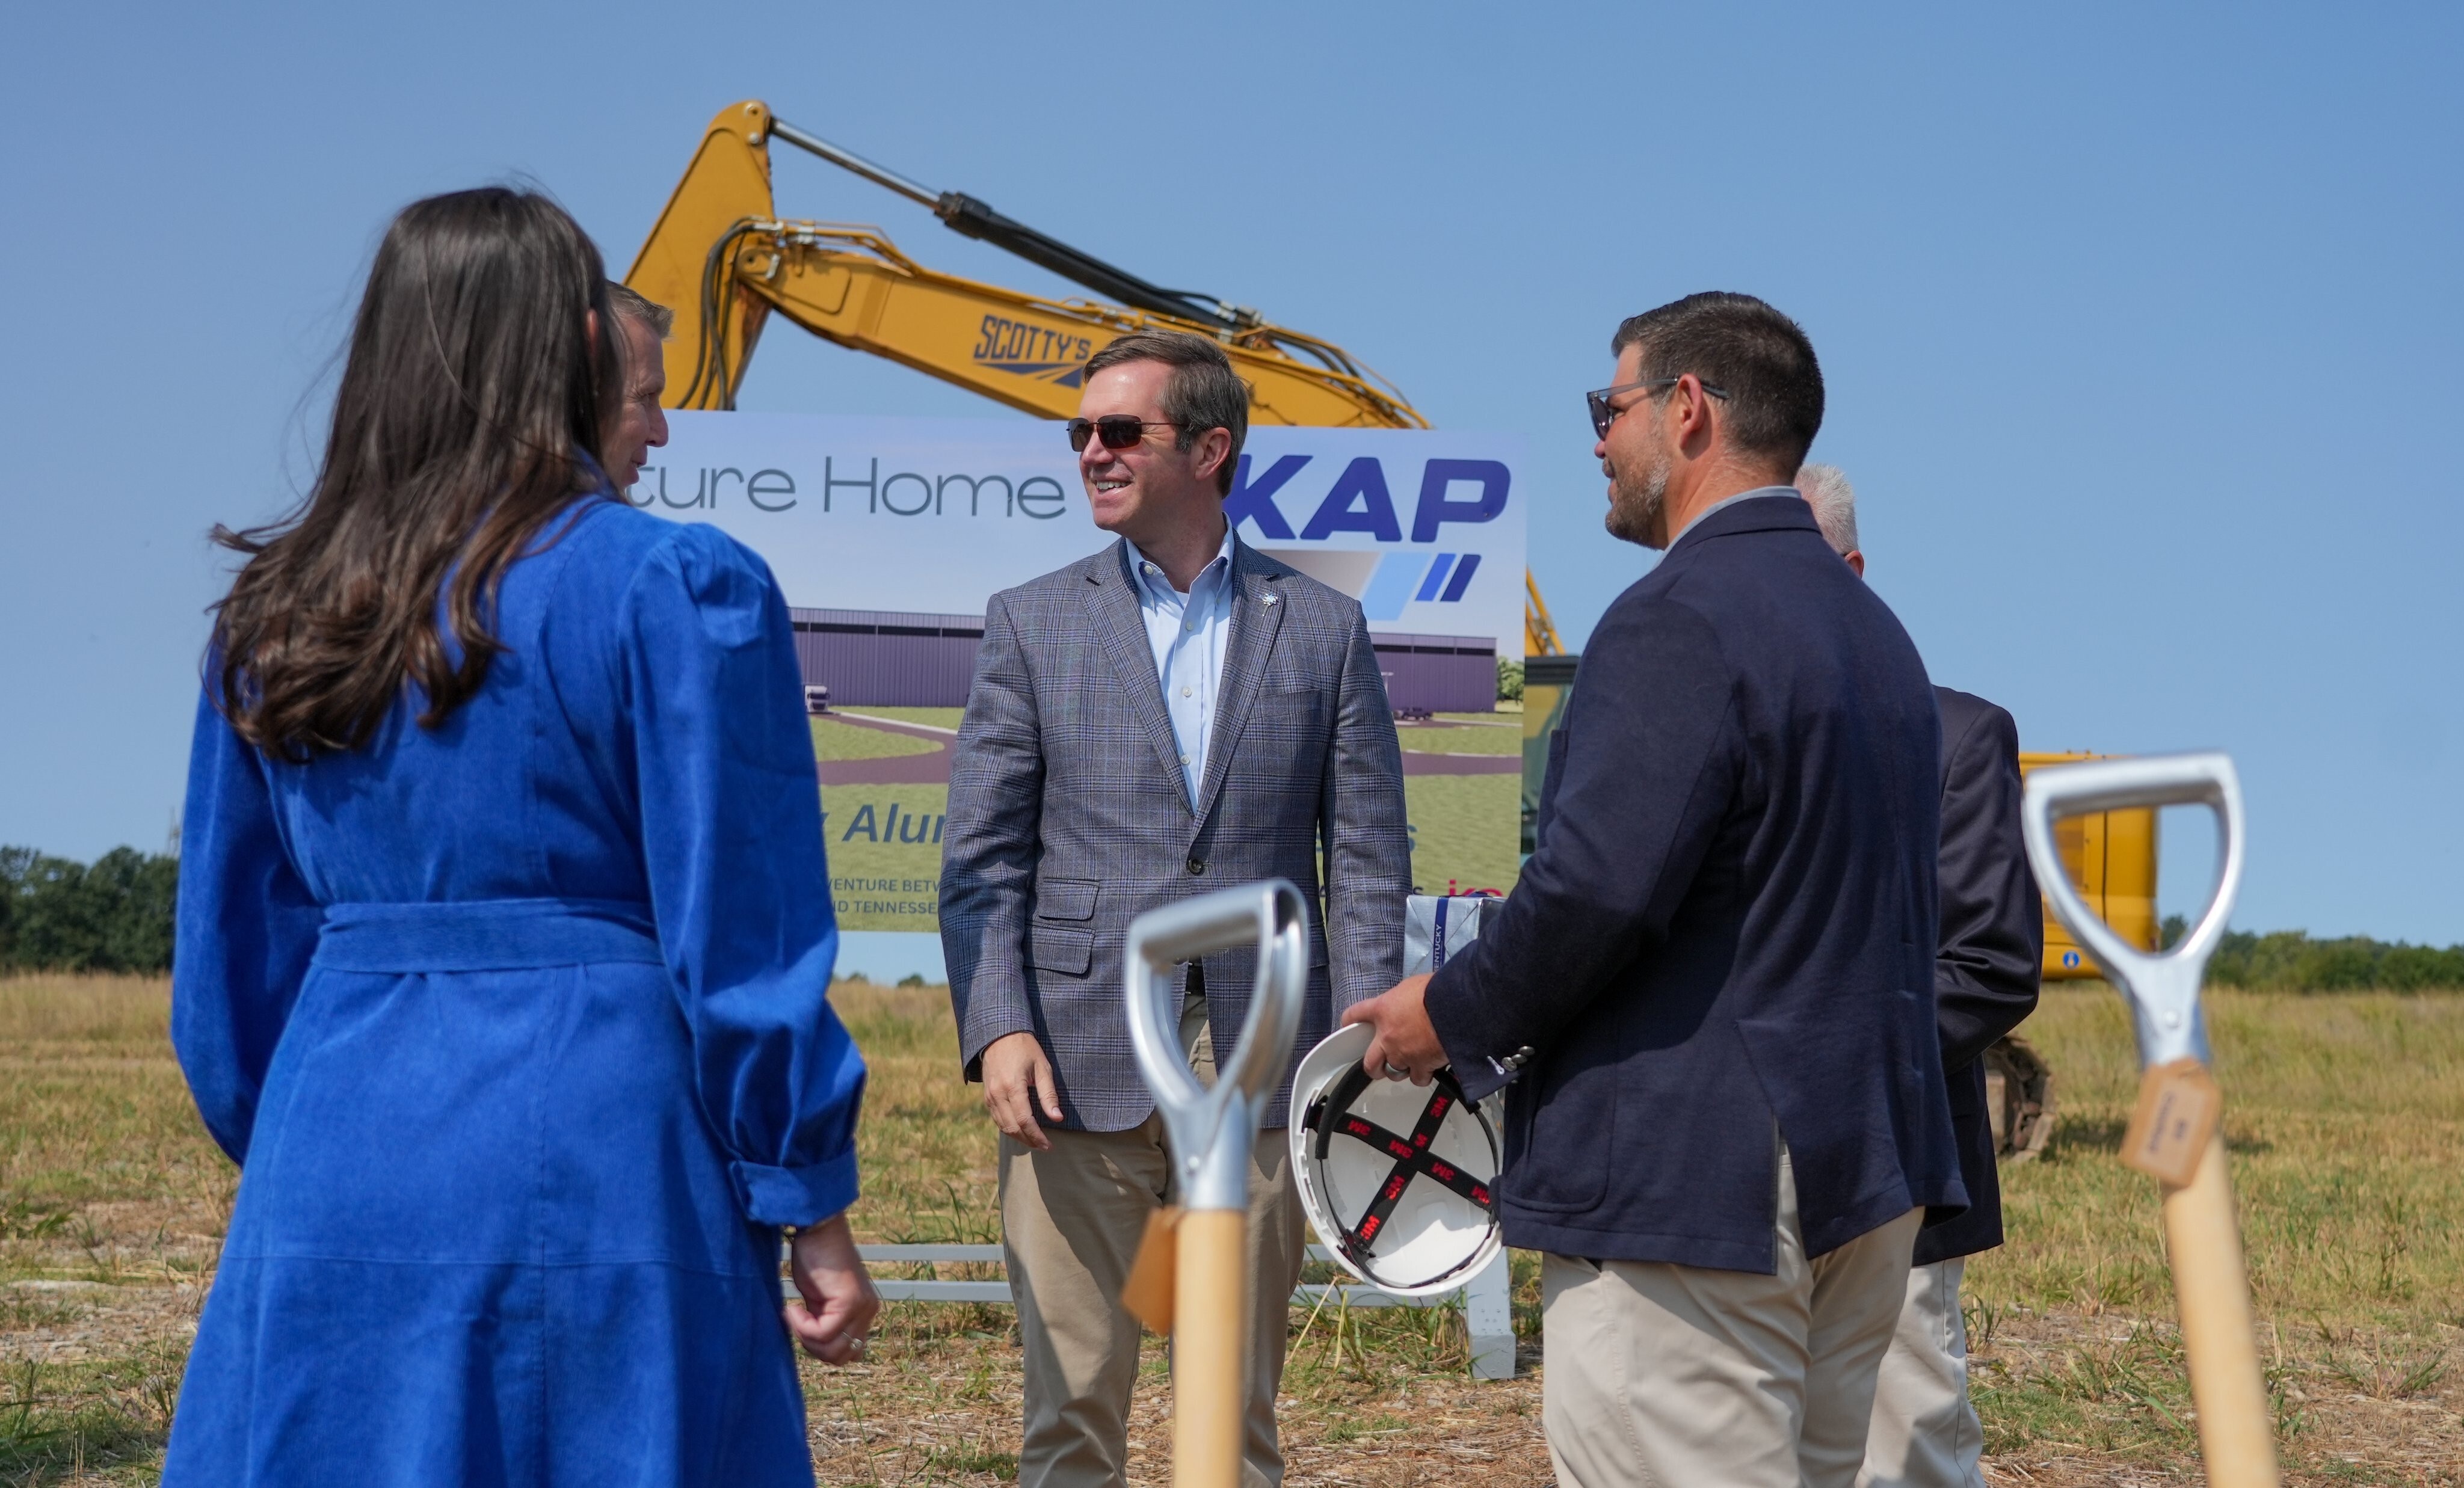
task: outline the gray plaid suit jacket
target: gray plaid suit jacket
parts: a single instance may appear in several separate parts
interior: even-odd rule
[[[1193,811],[1122,543],[993,598],[953,765],[940,886],[940,923],[966,1078],[979,1081],[984,1047],[1011,1032],[1033,1031],[1053,1061],[1065,1127],[1121,1131],[1144,1122],[1154,1104],[1137,1072],[1122,997],[1125,929],[1138,912],[1221,887],[1281,875],[1301,887],[1324,921],[1311,929],[1310,979],[1297,1048],[1304,1052],[1330,1032],[1336,1010],[1388,989],[1401,974],[1403,901],[1411,886],[1399,748],[1375,656],[1358,602],[1235,540],[1233,610],[1199,800]],[[1227,1059],[1250,1000],[1254,952],[1207,957],[1204,981],[1216,1056]],[[1288,1081],[1265,1117],[1270,1127],[1287,1122]],[[1322,895],[1318,868],[1321,835],[1327,868]]]

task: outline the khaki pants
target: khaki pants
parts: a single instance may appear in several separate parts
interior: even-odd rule
[[[1551,1254],[1544,1258],[1544,1423],[1553,1466],[1562,1488],[1851,1488],[1862,1459],[1877,1373],[1899,1313],[1922,1210],[1915,1210],[1815,1259],[1805,1256],[1792,1167],[1784,1149],[1780,1159],[1775,1276],[1650,1262],[1595,1261]]]
[[[1857,1480],[1858,1488],[1987,1488],[1981,1471],[1982,1427],[1968,1396],[1967,1348],[1960,1296],[1964,1258],[1911,1267],[1901,1312],[1879,1375],[1863,1468]]]
[[[1000,1142],[999,1173],[1004,1253],[1021,1325],[1024,1363],[1024,1422],[1019,1472],[1020,1488],[1118,1488],[1126,1482],[1126,1427],[1141,1346],[1139,1325],[1121,1304],[1120,1295],[1151,1213],[1172,1197],[1171,1168],[1159,1114],[1134,1128],[1110,1133],[1050,1130],[1051,1149],[1038,1152],[1005,1136]],[[1263,1130],[1253,1150],[1248,1251],[1253,1281],[1243,1488],[1276,1488],[1284,1477],[1273,1410],[1288,1338],[1288,1302],[1305,1261],[1305,1216],[1291,1174],[1284,1130]],[[1202,1083],[1212,1083],[1213,1066],[1201,996],[1185,1008],[1180,1032]]]

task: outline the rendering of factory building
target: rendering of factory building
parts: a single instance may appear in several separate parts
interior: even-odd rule
[[[795,608],[790,611],[803,681],[807,688],[826,687],[829,706],[964,707],[983,629],[981,615]],[[1497,646],[1494,638],[1372,631],[1372,636],[1392,710],[1408,715],[1494,711],[1497,692]]]

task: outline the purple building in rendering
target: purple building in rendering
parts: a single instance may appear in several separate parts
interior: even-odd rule
[[[1466,637],[1372,631],[1372,637],[1392,707],[1397,711],[1463,712],[1494,711],[1498,689],[1496,643],[1488,637]]]
[[[981,616],[797,608],[790,611],[804,684],[827,686],[831,706],[964,707],[984,625]],[[1372,632],[1391,708],[1398,711],[1489,711],[1496,706],[1497,646],[1491,638]]]
[[[983,629],[982,616],[795,608],[790,613],[804,684],[827,686],[832,706],[964,707]]]

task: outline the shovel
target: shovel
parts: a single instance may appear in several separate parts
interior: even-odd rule
[[[1308,978],[1309,924],[1305,900],[1291,883],[1279,879],[1214,892],[1139,915],[1129,926],[1124,953],[1127,1007],[1137,1064],[1162,1116],[1181,1207],[1152,1221],[1124,1295],[1132,1312],[1172,1338],[1174,1477],[1177,1488],[1238,1488],[1243,1455],[1250,1293],[1246,1236],[1251,1154],[1262,1116],[1290,1061]],[[1199,1086],[1178,1039],[1172,970],[1202,956],[1249,945],[1258,948],[1256,982],[1239,1039],[1211,1089]]]
[[[2023,832],[2035,877],[2062,923],[2099,963],[2132,1013],[2143,1077],[2138,1102],[2122,1148],[2123,1162],[2160,1180],[2163,1219],[2208,1481],[2222,1488],[2275,1488],[2278,1481],[2265,1389],[2220,1125],[2220,1095],[2209,1071],[2210,1052],[2199,998],[2203,968],[2223,935],[2244,868],[2244,817],[2236,772],[2228,755],[2212,752],[2088,762],[2036,770],[2025,783]],[[2194,929],[2170,952],[2153,955],[2125,943],[2079,898],[2057,851],[2053,821],[2061,816],[2179,804],[2207,805],[2216,813],[2222,864],[2212,901]]]

